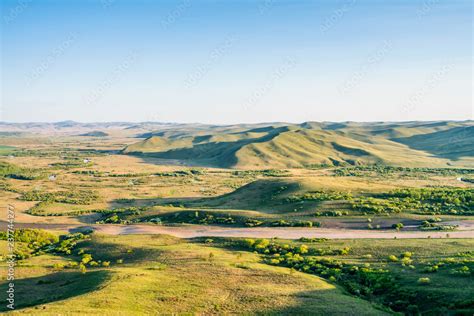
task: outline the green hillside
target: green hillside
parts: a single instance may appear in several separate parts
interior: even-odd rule
[[[189,163],[221,167],[246,168],[283,168],[306,167],[312,165],[353,165],[382,164],[400,166],[436,166],[441,167],[449,165],[473,166],[473,140],[474,126],[472,121],[460,122],[437,122],[369,123],[326,123],[308,122],[298,125],[290,125],[274,124],[253,126],[249,125],[223,126],[180,126],[146,134],[147,138],[125,148],[123,152],[129,154],[137,154],[147,157],[182,160]]]

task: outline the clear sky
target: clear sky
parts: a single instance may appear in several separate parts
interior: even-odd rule
[[[347,0],[343,1],[261,0],[179,0],[173,1],[117,0],[77,1],[1,0],[2,29],[2,104],[0,120],[13,122],[74,120],[79,121],[153,121],[221,123],[285,121],[289,122],[316,121],[343,121],[473,119],[472,92],[473,88],[472,37],[473,21],[472,1],[448,0]]]

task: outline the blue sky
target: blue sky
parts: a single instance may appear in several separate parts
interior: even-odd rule
[[[376,0],[314,1],[240,0],[221,1],[193,0],[161,1],[128,0],[62,1],[2,0],[2,105],[0,121],[56,121],[70,119],[80,121],[156,121],[222,123],[283,121],[342,121],[472,119],[472,2],[455,0],[389,1]]]

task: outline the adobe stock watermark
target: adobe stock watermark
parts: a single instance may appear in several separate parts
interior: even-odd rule
[[[7,309],[14,310],[15,308],[15,273],[16,261],[14,252],[15,250],[15,236],[14,238],[15,230],[15,209],[13,205],[8,205],[7,208],[7,280],[8,284],[6,292],[6,305]]]
[[[331,15],[326,18],[323,23],[322,22],[319,28],[320,32],[320,33],[324,34],[336,25],[350,10],[355,4],[358,1],[354,0],[349,0],[346,2],[341,6],[332,12]]]
[[[450,72],[454,65],[451,61],[443,65],[435,72],[429,75],[423,86],[419,88],[411,94],[403,104],[402,109],[403,112],[410,112],[414,110],[422,101],[447,75]]]
[[[106,9],[110,8],[116,1],[117,0],[101,0],[100,2],[103,8]]]
[[[272,73],[270,77],[263,86],[260,87],[253,92],[250,97],[248,97],[243,107],[243,109],[247,110],[258,104],[261,100],[263,98],[273,89],[276,83],[286,76],[292,69],[296,67],[297,63],[296,59],[293,57],[286,57],[283,63],[276,68]]]
[[[434,7],[439,4],[440,0],[425,0],[422,5],[421,8],[418,9],[417,13],[417,17],[420,18],[424,17],[430,13],[433,9],[433,7]]]
[[[358,70],[351,74],[338,89],[340,94],[345,95],[351,92],[367,75],[371,71],[384,60],[386,56],[392,48],[392,42],[389,40],[385,40],[379,46],[376,50],[369,55],[365,62],[364,62],[359,66]]]
[[[276,0],[264,0],[260,2],[258,8],[260,16],[261,15],[267,14],[274,6]]]
[[[42,62],[36,67],[33,70],[26,78],[26,85],[30,87],[35,82],[44,75],[71,46],[75,42],[76,38],[76,34],[69,34],[65,40],[63,41],[56,47],[52,50],[50,52]]]
[[[85,96],[84,100],[87,105],[92,105],[98,103],[112,86],[120,81],[133,64],[135,64],[138,58],[138,54],[136,52],[132,52],[126,56],[124,60],[119,63],[97,86],[97,87],[90,92],[87,96]]]
[[[3,16],[3,22],[7,25],[11,23],[27,9],[32,1],[33,0],[19,0],[14,7],[9,10],[8,9],[8,14]]]
[[[167,14],[165,18],[161,20],[161,27],[165,29],[169,28],[172,25],[176,23],[191,6],[192,2],[191,0],[182,0]]]
[[[194,72],[190,73],[185,80],[184,84],[188,88],[194,87],[209,73],[216,63],[220,61],[230,50],[233,46],[237,39],[234,35],[230,35],[221,43],[210,52],[209,57],[206,62],[196,68]]]

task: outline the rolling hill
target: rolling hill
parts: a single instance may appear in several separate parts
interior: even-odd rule
[[[71,121],[52,123],[14,123],[0,122],[0,132],[9,138],[15,138],[18,133],[35,136],[63,135],[68,136],[88,136],[116,138],[122,137],[123,154],[136,155],[151,161],[157,158],[178,161],[190,165],[245,169],[296,168],[324,165],[357,165],[380,164],[398,166],[427,167],[474,167],[474,121],[388,122],[307,122],[299,124],[292,124],[281,122],[253,124],[218,125],[147,122],[136,123],[128,122],[83,123]]]
[[[307,122],[300,124],[273,124],[253,126],[249,125],[221,126],[184,126],[148,133],[147,138],[125,148],[122,153],[167,159],[178,159],[193,164],[232,168],[285,168],[304,167],[312,165],[349,165],[382,164],[400,166],[474,166],[474,122],[470,121],[461,122],[441,121],[439,122],[408,122],[396,123],[384,122],[366,123],[348,122],[344,123],[316,122]]]

